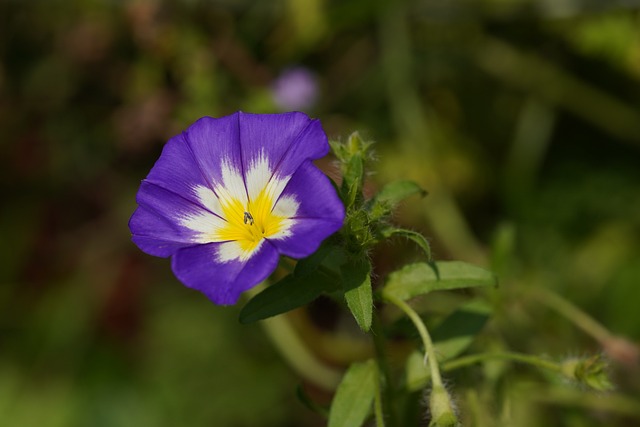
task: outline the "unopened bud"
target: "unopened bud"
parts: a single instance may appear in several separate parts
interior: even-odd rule
[[[443,386],[439,385],[440,386],[434,386],[431,391],[430,402],[431,421],[428,427],[453,427],[460,426],[452,404],[449,394]]]
[[[364,149],[366,149],[366,145],[362,139],[357,131],[351,134],[348,138],[347,144],[348,150],[351,155],[362,154]]]
[[[565,361],[562,365],[562,371],[565,376],[598,391],[605,391],[612,390],[613,386],[608,376],[608,367],[606,361],[600,355],[597,355],[586,358],[576,358]]]

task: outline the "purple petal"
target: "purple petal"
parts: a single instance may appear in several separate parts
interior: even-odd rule
[[[241,118],[240,113],[220,118],[203,117],[190,126],[185,133],[186,140],[191,151],[193,159],[189,167],[199,171],[212,189],[216,186],[223,183],[222,174],[222,168],[223,162],[242,169],[242,157],[240,149],[240,127],[239,122]]]
[[[184,225],[184,218],[192,217],[198,215],[209,215],[214,217],[212,213],[197,204],[182,196],[146,180],[142,182],[136,198],[139,206],[130,219],[129,226],[133,236],[133,240],[143,251],[152,255],[165,257],[171,255],[179,248],[199,243],[199,232]]]
[[[278,114],[261,114],[239,113],[240,140],[245,171],[264,154],[268,157],[272,170],[280,176],[292,175],[302,162],[309,159],[317,159],[326,155],[329,150],[327,139],[319,121],[310,119],[306,114],[297,112]]]
[[[268,277],[278,265],[278,253],[274,246],[265,240],[257,251],[246,261],[236,261],[220,262],[218,258],[218,248],[223,243],[214,243],[189,247],[178,250],[172,258],[172,269],[177,278],[187,286],[200,291],[216,304],[225,305],[235,304],[239,298],[241,293],[253,287]]]
[[[298,168],[280,197],[293,197],[299,204],[295,217],[296,221],[289,236],[281,239],[274,239],[270,240],[282,254],[295,258],[306,257],[315,251],[323,240],[340,229],[343,223],[345,212],[342,203],[328,178],[316,167],[310,161],[306,161]]]
[[[147,176],[146,181],[150,182],[181,196],[194,203],[202,205],[195,193],[194,189],[198,187],[204,187],[211,188],[209,181],[205,176],[205,172],[199,168],[192,150],[189,146],[184,133],[174,137],[165,145],[159,158]]]

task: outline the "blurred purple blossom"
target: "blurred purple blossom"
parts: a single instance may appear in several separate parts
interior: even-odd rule
[[[316,75],[305,67],[294,67],[285,69],[272,84],[272,91],[275,102],[283,111],[304,110],[314,106],[318,97],[318,87]]]

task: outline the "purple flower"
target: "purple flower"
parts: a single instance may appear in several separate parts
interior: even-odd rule
[[[217,304],[234,304],[242,293],[267,278],[277,266],[279,255],[301,258],[312,254],[322,241],[341,227],[344,217],[344,208],[330,181],[311,161],[328,154],[328,142],[320,123],[299,112],[261,115],[239,112],[222,118],[203,117],[190,126],[187,131],[170,139],[158,160],[141,184],[136,200],[139,205],[129,221],[133,241],[146,253],[162,257],[172,257],[172,271],[185,285],[200,291]]]
[[[302,67],[296,67],[284,70],[280,76],[272,83],[272,91],[274,100],[279,107],[285,110],[303,110],[311,107],[315,104],[318,94],[318,89],[315,75],[307,69]]]

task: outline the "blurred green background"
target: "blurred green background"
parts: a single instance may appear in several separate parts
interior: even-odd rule
[[[271,112],[300,109],[321,120],[330,138],[344,138],[355,129],[378,144],[371,186],[399,178],[414,179],[431,193],[425,200],[408,200],[395,219],[429,236],[437,259],[460,259],[489,267],[500,274],[502,286],[487,342],[530,353],[562,357],[602,351],[600,345],[554,311],[517,296],[517,289],[540,285],[559,292],[611,330],[637,344],[640,339],[640,11],[628,1],[548,0],[408,1],[328,0],[38,1],[0,0],[0,189],[0,425],[11,426],[317,426],[324,421],[295,401],[297,378],[276,353],[258,325],[239,326],[238,307],[215,307],[203,296],[180,285],[170,272],[169,262],[142,254],[130,241],[127,220],[135,208],[135,191],[169,138],[203,115],[222,116],[236,111]],[[535,401],[533,392],[507,398],[515,412],[513,425],[550,426],[632,425],[638,418],[576,402]],[[614,359],[613,372],[621,395],[640,395],[637,358]],[[527,384],[538,377],[528,369],[512,369],[510,384]],[[387,248],[376,255],[381,279],[393,263]],[[484,402],[486,413],[499,412],[498,403]],[[451,384],[464,397],[465,378]],[[501,425],[489,415],[487,425]]]

